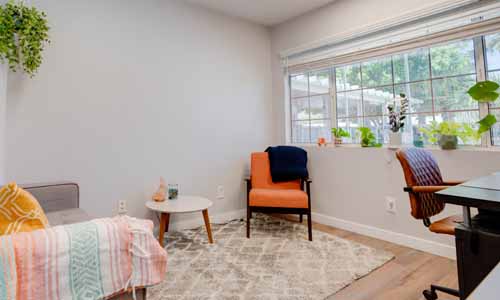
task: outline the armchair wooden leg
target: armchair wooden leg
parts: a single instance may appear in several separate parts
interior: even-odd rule
[[[302,223],[303,221],[303,214],[300,214],[299,217],[299,222]]]
[[[311,212],[309,211],[307,215],[308,229],[308,237],[309,241],[312,241],[312,223]]]
[[[247,238],[250,238],[250,224],[251,212],[249,208],[247,208],[247,222],[246,226],[247,226],[246,230],[247,232],[246,231]]]

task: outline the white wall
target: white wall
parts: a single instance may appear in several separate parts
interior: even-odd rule
[[[32,182],[60,180],[74,180],[81,185],[81,206],[95,216],[107,216],[116,211],[119,198],[127,200],[129,213],[136,217],[150,216],[144,206],[158,184],[160,175],[168,181],[180,184],[181,193],[203,195],[215,200],[212,215],[244,208],[243,177],[246,171],[250,152],[264,149],[271,141],[272,120],[271,103],[270,34],[266,28],[221,15],[175,0],[122,1],[39,0],[30,2],[47,12],[50,21],[52,42],[46,51],[43,65],[35,79],[9,74],[8,103],[7,172],[9,181]],[[217,184],[224,184],[226,199],[214,199]]]
[[[403,173],[393,151],[386,149],[367,149],[356,147],[332,148],[319,148],[312,146],[307,148],[310,159],[310,171],[314,180],[312,193],[314,217],[317,221],[406,244],[447,256],[453,256],[453,237],[437,235],[429,232],[420,221],[414,220],[411,216],[408,196],[402,191],[404,184]],[[273,102],[275,114],[275,138],[281,143],[285,143],[285,110],[284,79],[279,55],[281,51],[305,45],[322,39],[377,23],[427,7],[436,2],[432,0],[402,0],[398,1],[386,0],[339,0],[328,6],[273,28],[272,35]],[[449,179],[465,179],[487,174],[500,170],[500,152],[484,151],[449,151],[433,150],[442,170],[443,176]],[[396,197],[397,214],[393,215],[385,211],[385,196]],[[459,208],[448,207],[439,217],[461,212]]]

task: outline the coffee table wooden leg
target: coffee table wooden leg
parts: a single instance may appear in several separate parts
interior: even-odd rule
[[[206,209],[202,211],[205,224],[207,232],[209,243],[213,243],[212,233],[210,223],[208,212],[208,210]]]
[[[161,246],[163,247],[164,237],[165,232],[168,232],[169,222],[170,214],[166,213],[161,213],[160,219],[159,236],[158,240]]]

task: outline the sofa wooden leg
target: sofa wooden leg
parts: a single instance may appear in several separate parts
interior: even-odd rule
[[[299,222],[302,223],[303,221],[303,214],[300,214],[299,217]]]
[[[312,241],[312,223],[311,212],[309,212],[307,216],[308,228],[308,235],[309,241]]]
[[[247,226],[246,230],[247,232],[246,231],[247,238],[250,238],[250,224],[251,212],[248,208],[247,210],[247,224],[246,224]]]

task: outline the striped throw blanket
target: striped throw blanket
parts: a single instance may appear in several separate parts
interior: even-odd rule
[[[161,282],[164,278],[166,270],[166,252],[155,239],[152,233],[153,225],[150,221],[124,216],[106,219],[98,219],[87,222],[50,228],[0,237],[0,300],[31,300],[102,299],[129,288],[150,286]]]

